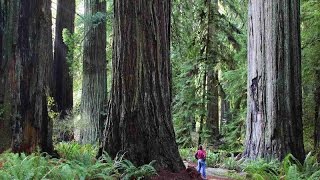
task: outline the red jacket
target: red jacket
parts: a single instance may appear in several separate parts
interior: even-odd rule
[[[197,153],[197,158],[200,159],[205,159],[206,157],[206,151],[204,150],[198,150]]]

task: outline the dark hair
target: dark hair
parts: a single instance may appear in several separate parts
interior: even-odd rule
[[[199,145],[198,150],[203,150],[203,149],[202,145]]]

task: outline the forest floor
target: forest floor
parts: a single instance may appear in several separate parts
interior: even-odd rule
[[[228,173],[229,171],[230,170],[219,168],[215,168],[207,167],[206,169],[207,179],[210,180],[231,180],[230,178],[226,177],[223,176],[223,175]],[[197,164],[196,163],[184,161],[186,168],[190,168],[191,167],[196,169]]]
[[[186,169],[181,171],[178,173],[174,173],[166,171],[162,171],[158,172],[158,176],[155,176],[150,179],[155,180],[202,180],[201,175],[197,172],[196,167],[197,166],[195,163],[191,162],[184,161],[184,163],[186,167]],[[207,176],[207,180],[233,180],[231,179],[223,176],[223,174],[227,174],[229,170],[225,169],[217,168],[212,168],[208,167],[207,169],[206,167]]]

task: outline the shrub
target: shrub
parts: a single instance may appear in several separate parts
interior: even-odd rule
[[[231,154],[231,157],[228,157],[224,159],[222,163],[222,167],[230,170],[240,170],[240,167],[241,161],[237,161],[234,156],[235,155]]]
[[[216,153],[208,151],[207,154],[206,160],[207,166],[212,167],[218,167],[219,165],[219,163],[221,163],[220,153]]]
[[[196,151],[197,148],[181,148],[183,149],[179,149],[180,157],[184,160],[191,162],[195,162],[194,163],[198,161],[195,159],[195,155]]]
[[[182,148],[184,149],[179,149],[179,153],[181,158],[184,160],[189,160],[190,158],[190,152],[189,148]]]

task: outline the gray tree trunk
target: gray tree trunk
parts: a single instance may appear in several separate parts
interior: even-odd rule
[[[92,17],[90,21],[85,23],[85,28],[86,36],[84,42],[83,69],[82,98],[81,96],[81,118],[82,120],[80,126],[80,139],[81,143],[88,144],[88,143],[93,144],[99,140],[101,131],[102,123],[101,124],[103,106],[106,96],[106,81],[107,77],[106,70],[106,26],[105,19],[106,7],[106,3],[104,0],[100,1],[96,0],[85,0],[85,14]]]
[[[280,159],[284,158],[287,153],[291,153],[301,161],[304,159],[303,131],[301,115],[302,114],[301,91],[301,63],[300,38],[299,0],[270,0],[266,1],[262,0],[249,0],[249,26],[248,31],[249,35],[248,46],[248,107],[247,120],[246,141],[244,155],[249,158],[266,157],[275,157]]]
[[[51,4],[51,0],[38,1],[32,0],[19,0],[21,1],[1,0],[1,7],[3,11],[4,24],[3,28],[4,36],[2,36],[2,50],[3,54],[1,61],[1,69],[5,71],[1,72],[1,76],[6,80],[1,82],[4,87],[3,98],[3,115],[0,124],[0,151],[11,148],[13,152],[31,152],[37,149],[37,145],[43,151],[48,152],[52,152],[51,130],[52,127],[47,112],[47,108],[46,91],[48,79],[48,72],[52,59]]]
[[[218,74],[216,70],[215,71],[215,67],[217,60],[216,54],[215,52],[217,48],[217,41],[216,34],[217,36],[216,25],[217,21],[216,16],[218,12],[218,0],[207,0],[208,22],[207,37],[206,54],[207,68],[208,70],[207,77],[207,122],[206,120],[208,130],[211,132],[209,137],[208,143],[212,145],[216,143],[218,139],[219,131],[219,105],[218,84]]]
[[[170,44],[170,14],[171,8],[170,0],[157,0],[153,1],[147,0],[134,1],[130,0],[114,0],[115,15],[114,30],[114,46],[113,69],[113,77],[110,101],[108,106],[108,110],[103,148],[114,158],[118,152],[126,152],[126,158],[138,165],[146,164],[153,160],[156,160],[156,168],[177,171],[184,169],[184,166],[179,154],[172,122],[171,105],[172,96],[171,91],[171,67],[169,58]]]

